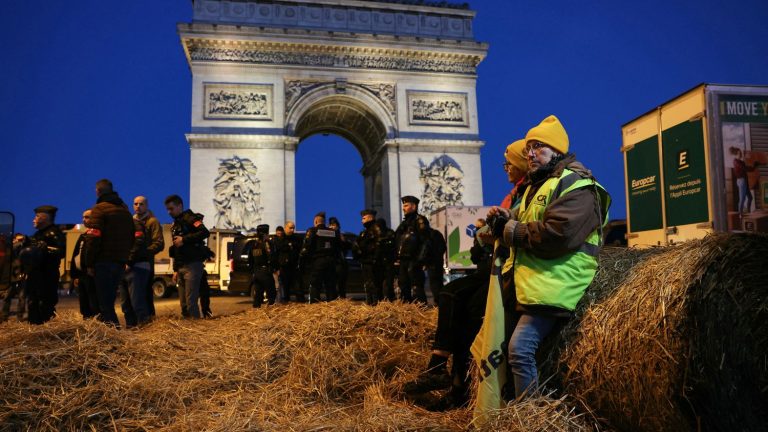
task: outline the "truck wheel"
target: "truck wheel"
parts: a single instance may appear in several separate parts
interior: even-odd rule
[[[152,290],[155,298],[161,299],[162,298],[166,298],[170,296],[171,290],[163,279],[156,279],[152,284]]]

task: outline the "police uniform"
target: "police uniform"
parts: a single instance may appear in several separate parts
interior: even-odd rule
[[[364,230],[360,232],[353,247],[354,254],[360,262],[361,266],[362,279],[366,297],[366,303],[370,305],[374,305],[381,299],[383,279],[383,269],[379,262],[377,262],[379,244],[380,230],[375,221],[376,220],[372,220],[364,224]],[[373,210],[362,210],[360,216],[370,215],[375,218],[377,212]]]
[[[263,302],[265,291],[267,296],[267,301],[269,305],[274,304],[276,299],[276,289],[273,274],[273,250],[268,237],[269,225],[259,225],[257,228],[257,234],[254,240],[249,256],[249,264],[252,273],[251,290],[253,298],[253,308],[259,308]]]
[[[203,215],[192,212],[190,209],[186,209],[174,219],[172,227],[172,237],[183,237],[183,243],[181,247],[171,246],[170,253],[173,260],[173,268],[179,277],[178,282],[180,303],[183,316],[190,316],[194,318],[201,318],[201,313],[198,305],[199,289],[204,272],[203,262],[209,257],[209,249],[203,244],[210,234],[208,230],[203,223]]]
[[[323,224],[307,229],[307,231],[301,253],[301,259],[309,265],[310,273],[309,278],[310,302],[316,302],[320,300],[320,294],[321,290],[325,292],[327,302],[338,297],[336,286],[336,264],[337,258],[341,252],[341,241],[339,232],[328,228]]]
[[[283,288],[282,297],[282,301],[286,302],[290,301],[291,292],[295,293],[297,301],[304,301],[304,295],[303,290],[298,282],[299,276],[297,267],[299,254],[302,246],[302,237],[294,233],[277,239],[276,244],[277,265],[279,269],[281,282]]]
[[[379,218],[376,222],[379,229],[379,238],[377,250],[377,261],[382,273],[382,286],[378,287],[379,291],[379,299],[393,301],[396,299],[394,287],[394,281],[396,276],[395,259],[395,231],[386,226],[386,222],[383,218]]]
[[[401,300],[408,302],[416,301],[426,304],[426,294],[424,289],[425,277],[423,268],[424,262],[424,245],[428,238],[429,232],[419,228],[418,220],[421,215],[416,211],[406,214],[395,232],[396,242],[396,255],[399,263],[398,284],[401,294]],[[406,196],[401,199],[403,203],[409,202],[418,205],[419,200],[412,196]]]
[[[61,230],[52,223],[50,225],[37,231],[31,238],[31,248],[38,249],[33,252],[40,258],[30,266],[26,287],[27,306],[29,322],[35,324],[41,324],[51,319],[55,313],[55,306],[58,302],[59,270],[61,261],[64,257],[66,248],[65,237]],[[53,206],[41,206],[35,209],[35,213],[46,213],[50,215],[52,221],[55,217],[57,208]]]

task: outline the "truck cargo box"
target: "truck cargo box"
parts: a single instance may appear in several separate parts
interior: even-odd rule
[[[765,232],[763,218],[768,212],[768,197],[765,192],[768,182],[768,86],[745,86],[702,84],[622,126],[629,246],[643,247],[669,244],[702,237],[713,231],[737,231],[748,230]]]

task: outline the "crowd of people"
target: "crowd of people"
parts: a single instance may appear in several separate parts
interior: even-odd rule
[[[373,305],[383,300],[408,302],[427,303],[427,282],[439,311],[431,357],[423,373],[403,387],[406,393],[416,395],[447,388],[445,396],[429,408],[442,409],[463,406],[468,403],[470,348],[483,323],[490,277],[499,277],[505,313],[505,364],[512,379],[505,391],[507,399],[526,397],[539,389],[536,355],[540,343],[568,320],[596,274],[603,227],[607,220],[611,197],[571,152],[567,133],[557,117],[551,115],[506,148],[504,169],[513,188],[500,206],[492,207],[485,220],[477,220],[478,231],[471,255],[477,271],[443,286],[445,240],[440,232],[431,228],[427,217],[418,213],[419,198],[402,196],[403,220],[394,231],[371,208],[361,211],[363,229],[353,241],[345,239],[338,220],[319,212],[304,236],[297,235],[295,223],[289,220],[270,238],[268,225],[258,225],[248,256],[254,307],[281,301],[330,301],[346,296],[346,252],[350,250],[360,262],[366,303]],[[120,326],[113,307],[119,290],[127,328],[151,321],[154,311],[151,288],[154,255],[165,248],[161,228],[144,197],[135,197],[133,216],[107,179],[96,183],[97,204],[82,215],[87,231],[79,238],[71,261],[72,276],[78,288],[82,315]],[[6,317],[10,298],[23,290],[29,323],[41,324],[55,316],[60,260],[64,258],[64,236],[54,223],[56,207],[42,206],[35,209],[34,227],[38,230],[30,239],[14,238],[18,267],[2,309]],[[203,263],[212,256],[205,242],[209,234],[201,215],[185,208],[179,195],[170,195],[163,204],[173,220],[171,253],[183,316],[193,318],[210,316],[209,300],[201,296],[201,285],[206,285]]]
[[[396,230],[389,229],[384,218],[376,218],[377,212],[371,208],[360,211],[363,230],[351,240],[342,232],[339,220],[334,217],[326,218],[325,211],[314,215],[313,226],[307,229],[304,236],[297,234],[294,221],[289,221],[276,228],[274,237],[269,237],[269,225],[259,225],[251,241],[248,264],[253,274],[251,281],[254,307],[260,307],[266,298],[267,304],[274,304],[278,299],[286,303],[294,299],[299,302],[329,301],[347,297],[348,264],[346,257],[349,251],[360,262],[362,283],[367,304],[374,305],[382,300],[427,303],[426,286],[430,288],[436,304],[443,281],[446,244],[442,233],[430,227],[428,218],[418,213],[418,198],[405,195],[402,200],[405,217]]]

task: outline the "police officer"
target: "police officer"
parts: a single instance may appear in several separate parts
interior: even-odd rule
[[[398,283],[401,293],[401,300],[408,302],[416,301],[426,303],[424,264],[424,247],[429,237],[429,227],[420,227],[418,209],[419,199],[413,196],[405,196],[401,198],[404,218],[395,232],[396,242],[396,263],[399,267],[398,274]]]
[[[387,221],[383,218],[378,218],[375,223],[379,229],[379,238],[377,252],[377,261],[382,273],[383,286],[377,287],[379,294],[379,299],[393,301],[396,299],[394,287],[394,281],[396,276],[395,257],[395,232],[387,226]]]
[[[173,279],[178,285],[180,302],[182,315],[191,317],[195,319],[201,318],[201,313],[198,305],[199,291],[203,274],[203,264],[209,255],[209,250],[204,243],[210,234],[208,230],[203,223],[203,215],[194,212],[189,209],[185,210],[182,198],[177,195],[171,195],[165,199],[164,203],[168,213],[174,220],[171,231],[173,241],[169,252],[173,260],[173,266],[174,272]]]
[[[304,295],[303,290],[298,282],[299,277],[298,270],[298,266],[299,254],[301,250],[303,238],[295,233],[295,222],[286,220],[284,228],[284,235],[276,239],[275,245],[276,245],[277,264],[282,288],[281,299],[284,303],[290,301],[290,296],[293,291],[297,301],[304,302]]]
[[[78,291],[80,311],[84,319],[91,318],[99,315],[98,295],[93,277],[87,273],[85,257],[87,253],[86,233],[84,232],[78,238],[75,244],[70,263],[70,276]],[[91,211],[90,209],[83,212],[82,217],[83,224],[86,228],[90,228]]]
[[[249,256],[249,264],[252,274],[252,279],[251,283],[252,287],[253,302],[252,306],[257,309],[262,305],[265,291],[267,296],[267,301],[269,305],[274,305],[276,298],[276,292],[275,283],[273,275],[273,250],[269,238],[269,225],[263,224],[257,226],[256,233]]]
[[[328,228],[329,228],[338,232],[340,237],[340,253],[336,259],[336,283],[338,296],[342,298],[346,298],[346,289],[349,270],[349,265],[346,259],[346,254],[352,247],[352,243],[348,241],[342,232],[340,227],[340,223],[337,218],[333,216],[329,218]]]
[[[325,224],[325,212],[319,212],[314,219],[314,226],[308,229],[304,241],[300,255],[300,259],[308,265],[310,270],[310,302],[318,302],[321,289],[325,291],[327,301],[337,299],[335,267],[337,258],[341,252],[341,241],[339,232],[328,228]]]
[[[375,305],[381,298],[383,269],[379,262],[377,262],[379,245],[380,230],[375,220],[377,212],[371,209],[364,209],[361,213],[364,230],[360,232],[353,247],[353,251],[356,257],[360,261],[361,267],[363,285],[366,296],[366,303],[370,305]]]
[[[35,213],[33,224],[37,230],[31,238],[31,245],[28,250],[29,254],[34,254],[35,258],[31,259],[26,288],[26,292],[29,322],[33,324],[42,324],[52,318],[55,313],[55,306],[58,301],[59,271],[61,261],[64,257],[66,248],[65,238],[63,233],[54,223],[57,208],[49,205],[44,205],[34,209]]]

